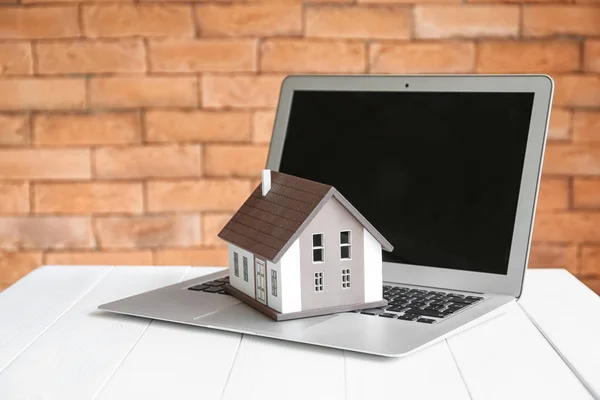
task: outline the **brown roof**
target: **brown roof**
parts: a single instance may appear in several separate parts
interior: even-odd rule
[[[278,172],[271,171],[271,188],[266,196],[262,196],[262,183],[257,187],[251,195],[220,232],[218,236],[228,242],[275,263],[277,263],[281,257],[329,198],[333,196],[381,243],[384,250],[391,251],[393,247],[334,187]]]

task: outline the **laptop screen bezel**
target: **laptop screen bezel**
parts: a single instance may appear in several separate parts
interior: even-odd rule
[[[297,75],[287,77],[282,85],[267,162],[267,168],[278,171],[280,165],[291,106],[294,92],[299,90],[320,91],[379,91],[428,92],[521,92],[534,93],[534,97],[522,175],[507,271],[506,275],[387,262],[383,262],[383,281],[389,282],[483,293],[495,293],[520,297],[530,248],[534,217],[551,105],[553,90],[553,83],[550,77],[543,75],[411,75],[321,76],[314,75],[308,76]]]

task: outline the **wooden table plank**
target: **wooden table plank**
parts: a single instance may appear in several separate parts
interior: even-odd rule
[[[96,310],[99,304],[177,282],[182,278],[188,268],[168,268],[160,269],[133,267],[121,267],[113,269],[89,292],[51,326],[0,374],[0,399],[30,398],[61,399],[90,399],[100,390],[147,328],[149,320],[125,316],[108,315]]]
[[[98,395],[98,399],[147,399],[189,398],[191,393],[198,393],[195,397],[207,400],[220,398],[235,358],[242,335],[238,334],[158,321],[153,321],[118,369]],[[222,270],[221,267],[189,268],[182,280],[192,279]]]
[[[463,399],[469,400],[469,395],[448,347],[446,342],[440,342],[403,358],[385,358],[350,352],[346,352],[346,377],[347,399],[386,399],[393,393],[392,398],[421,399],[442,399],[446,400]]]
[[[316,400],[320,399],[327,400],[344,399],[345,387],[343,351],[289,342],[279,341],[246,335],[244,335],[232,370],[223,395],[223,399],[266,400],[270,399],[279,400],[307,399]]]
[[[237,351],[242,335],[231,333],[157,321],[153,321],[111,379],[101,391],[97,398],[114,400],[123,399],[174,399],[195,398],[208,400],[220,398]]]
[[[516,304],[510,306],[506,312],[478,326],[451,337],[447,341],[473,400],[484,399],[546,399],[592,399],[590,394]]]
[[[600,297],[589,289],[566,270],[527,270],[524,294],[519,304],[551,344],[594,396],[600,400]]]
[[[34,271],[0,294],[0,372],[49,327],[58,319],[109,272],[110,267],[44,267]]]

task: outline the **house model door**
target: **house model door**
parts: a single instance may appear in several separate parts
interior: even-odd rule
[[[256,299],[266,305],[266,295],[265,286],[266,282],[265,277],[265,263],[257,258],[255,261],[256,280]]]

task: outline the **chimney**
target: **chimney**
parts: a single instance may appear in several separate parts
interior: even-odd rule
[[[271,170],[267,169],[263,169],[265,170],[262,170],[262,195],[265,196],[267,195],[271,188]]]

